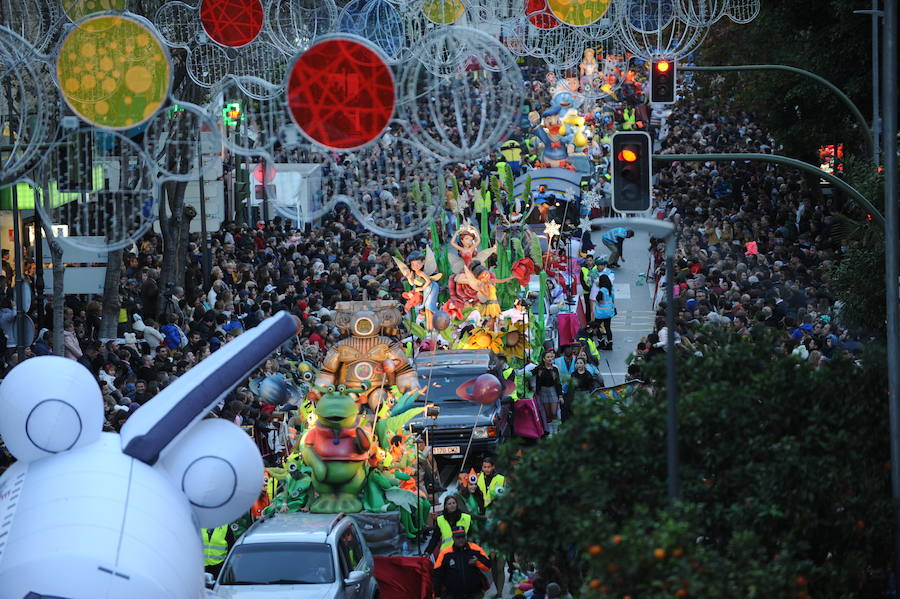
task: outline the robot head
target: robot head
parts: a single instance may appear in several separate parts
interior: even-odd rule
[[[374,302],[360,301],[340,302],[336,304],[334,320],[339,329],[356,337],[374,337],[381,333],[394,334],[399,327],[402,317],[399,301],[380,301]]]

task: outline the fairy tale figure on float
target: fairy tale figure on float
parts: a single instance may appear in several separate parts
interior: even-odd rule
[[[577,150],[588,145],[587,139],[583,132],[584,120],[577,111],[577,107],[580,102],[576,101],[575,95],[567,91],[556,94],[550,107],[541,114],[535,111],[530,112],[528,119],[533,132],[543,144],[541,155],[541,163],[535,164],[538,168],[544,166],[574,170],[574,166],[568,162],[570,144]]]
[[[437,281],[442,278],[443,274],[437,271],[436,262],[433,254],[429,249],[427,258],[421,251],[413,251],[407,257],[406,262],[394,257],[395,262],[398,268],[412,289],[402,294],[407,301],[405,307],[407,314],[413,307],[422,306],[425,318],[425,327],[428,331],[433,330],[433,321],[434,313],[438,311],[438,296],[441,290]]]

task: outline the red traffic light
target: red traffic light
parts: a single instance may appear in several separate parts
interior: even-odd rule
[[[628,148],[624,148],[619,152],[618,156],[618,160],[626,162],[635,162],[638,158],[638,154],[635,150]]]
[[[663,60],[656,63],[656,68],[660,73],[664,73],[668,71],[670,68],[670,63],[667,61]]]

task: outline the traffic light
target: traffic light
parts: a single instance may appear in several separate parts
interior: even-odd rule
[[[650,98],[651,103],[657,103],[670,104],[675,102],[676,61],[662,59],[651,62],[651,75]]]
[[[223,107],[222,111],[223,121],[226,126],[230,126],[237,127],[243,118],[243,116],[240,102],[229,102]]]
[[[650,135],[645,132],[618,132],[612,136],[612,155],[613,159],[612,178],[613,197],[612,202],[613,210],[620,213],[648,212],[651,208],[652,196],[651,171],[652,148]]]

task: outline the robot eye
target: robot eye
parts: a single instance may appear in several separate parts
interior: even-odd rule
[[[334,385],[330,385],[325,389],[330,393],[334,393],[335,391],[335,387]]]
[[[295,463],[291,463],[288,467],[289,471],[293,472],[297,471],[297,464]]]
[[[172,446],[162,458],[162,463],[171,479],[189,501],[201,528],[209,528],[232,522],[243,514],[258,495],[264,480],[262,460],[258,449],[252,439],[233,423],[220,419],[208,419],[200,422]]]
[[[344,385],[342,384],[337,386],[337,390],[339,393],[343,393],[345,392],[347,387]]]
[[[90,372],[79,363],[62,357],[42,356],[25,361],[14,368],[0,386],[0,434],[9,450],[19,461],[28,462],[92,443],[101,437],[103,422],[103,402],[99,387]]]
[[[302,379],[307,382],[311,382],[312,381],[314,377],[312,372],[304,372],[302,376]]]

